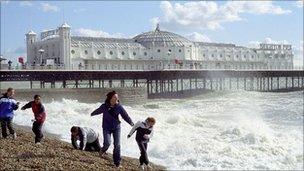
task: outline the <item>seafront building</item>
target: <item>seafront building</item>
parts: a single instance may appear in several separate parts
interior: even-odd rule
[[[66,22],[56,29],[48,30],[41,32],[39,39],[36,33],[32,30],[26,34],[27,56],[27,66],[35,67],[36,66],[59,66],[64,69],[82,69],[105,70],[147,70],[170,69],[293,69],[293,57],[292,46],[288,44],[260,44],[258,48],[250,48],[233,44],[221,43],[193,42],[182,36],[172,32],[162,30],[158,24],[155,30],[143,33],[131,38],[84,37],[71,35],[71,28]]]

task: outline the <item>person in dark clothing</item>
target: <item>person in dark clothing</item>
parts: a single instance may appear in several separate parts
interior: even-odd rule
[[[120,137],[121,129],[120,124],[119,115],[128,123],[132,126],[134,125],[131,119],[125,110],[119,103],[118,94],[114,91],[107,93],[107,97],[104,103],[97,109],[91,113],[91,116],[97,115],[103,113],[102,128],[103,126],[103,137],[104,139],[103,146],[100,152],[101,157],[105,157],[104,156],[110,145],[111,141],[111,134],[113,134],[114,141],[114,145],[113,158],[115,166],[118,168],[120,167],[121,156],[120,151]]]
[[[137,143],[140,150],[140,154],[141,154],[139,159],[140,165],[140,169],[143,170],[144,170],[144,163],[148,168],[152,168],[149,166],[149,162],[147,152],[147,144],[152,137],[153,135],[153,127],[155,123],[155,119],[153,117],[149,117],[144,121],[138,121],[133,127],[127,137],[129,139],[136,130],[136,136],[135,138]]]
[[[42,128],[44,122],[46,118],[46,114],[45,109],[42,103],[41,104],[41,99],[40,95],[35,95],[34,97],[34,101],[31,101],[22,107],[21,110],[25,110],[29,108],[32,108],[33,113],[35,118],[33,123],[32,130],[34,132],[35,136],[35,142],[36,144],[40,144],[43,137]]]
[[[85,127],[81,127],[73,126],[71,129],[71,141],[74,148],[76,149],[88,151],[95,151],[100,152],[101,148],[99,141],[98,134],[93,129]],[[77,144],[77,140],[79,140],[80,141],[79,146]]]
[[[18,102],[13,98],[14,94],[15,93],[13,88],[8,88],[6,93],[4,93],[2,97],[0,99],[0,120],[1,124],[2,136],[3,138],[7,138],[8,134],[7,133],[7,128],[9,129],[9,133],[13,136],[14,140],[17,136],[13,127],[12,121],[14,116],[14,110],[17,110],[19,106],[19,102]]]

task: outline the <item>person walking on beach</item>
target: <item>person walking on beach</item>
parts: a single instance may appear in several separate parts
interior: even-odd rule
[[[119,115],[128,123],[132,126],[134,125],[131,119],[128,114],[119,102],[118,95],[115,91],[114,91],[107,93],[107,97],[104,103],[97,109],[91,113],[91,116],[97,115],[103,113],[102,128],[103,126],[103,137],[104,139],[103,146],[100,152],[101,157],[105,157],[106,152],[108,149],[110,145],[111,141],[111,136],[113,133],[114,143],[113,158],[115,166],[120,169],[121,154],[120,153],[120,138],[121,128],[120,124]]]
[[[140,169],[143,170],[144,170],[144,163],[147,167],[147,168],[151,169],[151,166],[149,165],[149,161],[147,153],[147,144],[152,137],[153,135],[153,127],[156,121],[155,120],[153,117],[149,117],[144,121],[138,121],[133,127],[127,137],[129,139],[136,130],[136,141],[140,150],[140,154],[141,154],[139,158],[140,165]]]
[[[8,134],[7,133],[7,128],[9,129],[9,133],[13,136],[14,139],[16,139],[17,135],[14,129],[12,122],[14,115],[14,110],[17,110],[19,106],[19,102],[16,101],[13,97],[15,92],[13,88],[9,87],[7,90],[0,99],[0,119],[2,132],[2,136],[3,138],[7,138]]]
[[[83,127],[73,126],[70,131],[71,131],[71,141],[74,148],[76,149],[88,151],[95,151],[100,152],[101,148],[99,141],[99,135],[92,129],[87,127]],[[81,141],[80,142],[78,147],[77,140]]]
[[[34,132],[35,136],[35,143],[39,145],[40,144],[43,137],[42,128],[44,122],[46,118],[46,114],[45,109],[42,103],[41,104],[41,99],[40,95],[35,95],[34,98],[34,100],[29,102],[21,108],[21,110],[25,110],[29,108],[32,108],[33,113],[35,118],[32,127],[32,131]]]

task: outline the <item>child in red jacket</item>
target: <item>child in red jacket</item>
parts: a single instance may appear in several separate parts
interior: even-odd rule
[[[43,137],[42,131],[41,130],[44,122],[46,118],[46,114],[45,109],[41,102],[41,98],[40,95],[35,95],[34,97],[34,101],[31,101],[22,107],[21,110],[24,110],[28,108],[32,108],[33,114],[34,112],[35,121],[33,122],[32,131],[34,132],[35,136],[35,143],[39,145]]]

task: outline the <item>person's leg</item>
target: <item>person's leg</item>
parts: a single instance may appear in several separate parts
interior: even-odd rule
[[[117,166],[121,165],[120,164],[121,159],[120,148],[120,134],[121,130],[122,129],[118,128],[113,131],[114,145],[113,156],[114,164]]]
[[[42,128],[43,124],[42,123],[38,123],[37,121],[37,132],[36,136],[37,138],[37,142],[41,142],[41,141],[43,137]]]
[[[95,151],[91,148],[93,147],[93,143],[86,143],[85,150],[86,151]]]
[[[104,141],[103,142],[103,146],[101,150],[101,153],[105,153],[108,149],[110,145],[111,141],[111,131],[103,129],[103,137]]]
[[[137,141],[140,151],[140,155],[141,154],[139,159],[140,161],[140,165],[144,164],[148,165],[149,162],[146,150],[147,150],[147,143],[145,143],[141,141]]]
[[[97,138],[92,144],[93,151],[100,151],[101,149],[100,142],[99,144],[99,139]]]
[[[7,125],[6,121],[1,119],[1,124],[2,136],[3,138],[7,138]]]
[[[149,163],[149,161],[147,151],[148,143],[146,142],[147,143],[143,143],[143,144],[145,148],[144,158],[144,162],[147,166]]]
[[[15,133],[12,121],[12,119],[8,119],[7,122],[7,126],[11,135],[14,135]]]

